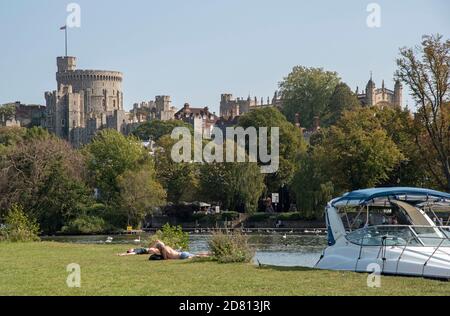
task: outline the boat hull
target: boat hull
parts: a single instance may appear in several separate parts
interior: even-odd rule
[[[359,272],[378,272],[382,274],[412,276],[446,279],[450,279],[450,247],[414,247],[410,246],[406,247],[398,246],[361,246],[348,242],[343,245],[336,245],[328,247],[315,267],[319,269],[352,271]]]

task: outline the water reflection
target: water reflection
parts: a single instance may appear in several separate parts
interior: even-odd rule
[[[319,235],[284,235],[275,233],[264,235],[250,235],[249,242],[256,250],[255,263],[285,266],[296,266],[313,267],[318,260],[323,250],[327,244],[325,236]],[[44,237],[43,240],[61,242],[87,244],[105,244],[109,236],[58,236],[56,237]],[[200,235],[192,234],[190,237],[190,250],[193,252],[208,251],[208,241],[211,235]],[[139,245],[134,242],[137,236],[123,235],[118,236],[113,236],[111,243],[127,245],[132,244]],[[142,235],[140,240],[145,241],[150,235]]]

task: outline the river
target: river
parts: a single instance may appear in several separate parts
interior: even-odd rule
[[[326,236],[320,235],[300,235],[273,233],[265,234],[249,235],[249,243],[256,251],[254,262],[257,263],[280,266],[292,266],[313,267],[320,257],[323,250],[327,245]],[[50,241],[70,243],[93,244],[105,244],[108,236],[65,236],[43,237],[43,241]],[[211,235],[199,234],[190,234],[190,252],[208,251],[208,241]],[[112,237],[112,244],[124,244],[124,249],[130,244],[139,244],[133,241],[139,236],[133,235],[120,235]],[[141,240],[147,240],[150,235],[141,235]]]

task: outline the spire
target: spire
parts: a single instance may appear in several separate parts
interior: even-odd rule
[[[371,70],[370,72],[370,79],[367,84],[366,88],[367,88],[366,90],[374,89],[375,87],[375,83],[373,81],[373,75]]]

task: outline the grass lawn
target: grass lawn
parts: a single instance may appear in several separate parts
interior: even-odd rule
[[[450,282],[446,282],[416,278],[391,277],[383,276],[381,288],[375,289],[366,286],[367,275],[348,272],[337,272],[295,268],[281,268],[271,267],[259,268],[250,264],[220,264],[210,261],[148,261],[147,256],[119,257],[115,254],[126,249],[122,245],[80,245],[45,242],[41,243],[12,244],[8,243],[0,244],[0,295],[192,295],[196,296],[215,295],[246,295],[253,296],[276,295],[450,295]],[[66,266],[71,263],[78,263],[81,267],[81,288],[68,288],[66,284],[67,275]]]

